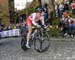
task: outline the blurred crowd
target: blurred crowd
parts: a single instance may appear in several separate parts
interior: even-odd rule
[[[60,17],[60,22],[59,27],[64,36],[69,36],[73,37],[75,34],[75,17],[73,18],[72,16],[75,16],[75,5],[75,1],[73,0],[71,4],[68,3],[70,2],[62,3],[60,4],[58,8],[58,15],[56,16]],[[71,11],[72,11],[72,15],[71,17],[69,13]]]
[[[20,27],[24,25],[24,23],[18,23],[16,24],[11,24],[8,26],[3,25],[5,24],[0,24],[0,32],[3,31],[15,29],[17,29],[22,28]]]
[[[68,13],[69,12],[65,12],[62,16],[61,20],[60,21],[59,27],[60,27],[61,32],[63,32],[64,36],[69,36],[70,34],[72,38],[75,34],[75,18],[70,17]]]
[[[68,1],[70,0],[65,0],[61,3],[56,3],[58,2],[53,3],[55,4],[55,13],[56,17],[57,17],[61,18],[63,14],[63,12],[72,10],[72,14],[75,15],[75,1],[74,0]]]

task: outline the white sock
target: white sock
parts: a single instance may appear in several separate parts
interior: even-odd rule
[[[26,45],[30,44],[29,43],[29,38],[27,38],[27,42]]]
[[[28,39],[26,44],[29,45],[29,41]]]
[[[27,41],[26,45],[29,45],[29,33],[27,37]]]

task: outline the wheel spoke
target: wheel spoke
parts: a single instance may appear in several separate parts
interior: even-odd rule
[[[50,41],[49,37],[50,38],[47,32],[40,31],[42,32],[38,33],[38,37],[39,38],[35,39],[34,46],[35,50],[39,52],[42,52],[47,50],[50,44],[50,43],[49,39]]]

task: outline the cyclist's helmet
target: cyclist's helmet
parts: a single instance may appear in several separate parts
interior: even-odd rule
[[[35,11],[37,12],[41,12],[39,13],[45,12],[43,8],[39,8]]]

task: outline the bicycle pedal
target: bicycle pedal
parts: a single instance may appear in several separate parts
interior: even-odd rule
[[[36,38],[38,38],[37,36]]]
[[[44,39],[40,39],[43,41],[44,41]]]
[[[44,37],[43,40],[45,39]]]

